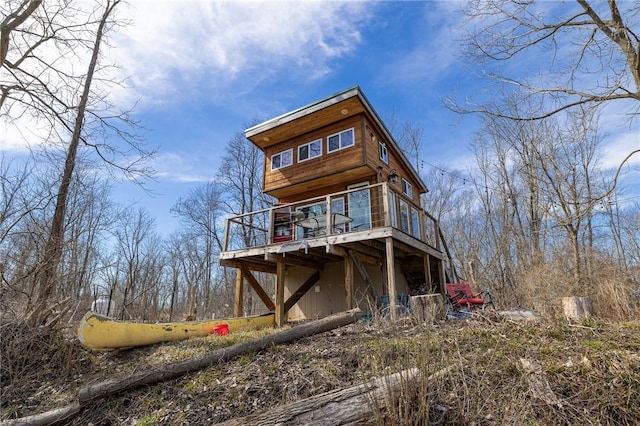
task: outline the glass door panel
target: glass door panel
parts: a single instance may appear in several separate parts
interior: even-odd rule
[[[356,230],[371,229],[371,201],[370,197],[369,182],[348,186],[349,190],[361,187],[367,187],[366,189],[350,192],[348,194],[348,216],[353,220],[349,225],[351,230]]]

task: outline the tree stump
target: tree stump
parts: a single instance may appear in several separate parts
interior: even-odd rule
[[[593,316],[593,309],[592,302],[590,297],[562,297],[561,300],[565,317],[571,320],[576,320],[576,321]]]
[[[410,299],[410,305],[412,313],[414,314],[419,321],[431,324],[438,320],[444,319],[445,313],[443,302],[442,295],[438,294],[428,294],[424,295],[412,296]]]

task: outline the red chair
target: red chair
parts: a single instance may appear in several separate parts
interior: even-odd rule
[[[477,308],[484,309],[488,306],[495,308],[491,295],[488,291],[482,291],[474,294],[469,283],[448,283],[444,286],[446,287],[447,297],[450,303],[455,307],[466,309],[472,311]]]

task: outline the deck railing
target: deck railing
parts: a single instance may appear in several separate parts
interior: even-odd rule
[[[288,204],[276,205],[270,208],[231,217],[226,220],[224,251],[234,251],[312,238],[320,238],[330,235],[364,231],[384,227],[393,227],[440,250],[440,241],[437,221],[406,195],[393,190],[385,183],[368,185]]]

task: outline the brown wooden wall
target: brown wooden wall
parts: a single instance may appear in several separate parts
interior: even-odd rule
[[[399,177],[398,182],[391,184],[392,188],[398,192],[402,193],[402,178],[406,179],[413,187],[413,201],[419,205],[421,186],[414,178],[399,152],[382,135],[384,134],[367,113],[361,113],[342,119],[338,115],[334,123],[271,145],[265,148],[264,177],[264,192],[273,194],[283,202],[294,202],[299,200],[345,190],[348,185],[361,182],[377,183],[387,181],[389,174],[394,170]],[[354,146],[328,153],[328,136],[350,128],[354,128]],[[299,146],[318,139],[322,140],[322,156],[299,163],[297,150]],[[271,171],[271,156],[292,148],[293,165]],[[386,142],[389,160],[387,165],[379,157],[379,141]],[[300,123],[289,123],[282,126],[296,126],[299,130],[304,128]]]
[[[380,182],[388,181],[388,177],[393,169],[399,177],[397,183],[390,184],[391,188],[402,194],[402,178],[408,181],[413,187],[413,195],[412,199],[416,204],[420,204],[420,187],[417,181],[413,178],[411,173],[399,154],[391,144],[382,135],[384,134],[369,120],[365,120],[365,133],[367,162],[372,168],[377,169],[382,166],[379,179]],[[387,149],[388,153],[389,163],[385,164],[380,158],[379,151],[379,142],[386,142]],[[372,133],[375,137],[375,139],[371,137]]]
[[[365,164],[363,138],[362,115],[358,115],[334,123],[322,128],[267,147],[265,151],[264,176],[264,191],[268,192],[275,189],[356,168]],[[354,128],[354,146],[327,154],[327,136],[350,128]],[[317,139],[322,139],[322,156],[299,163],[297,150],[299,146]],[[293,165],[271,172],[271,156],[288,149],[293,149]]]

